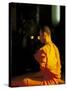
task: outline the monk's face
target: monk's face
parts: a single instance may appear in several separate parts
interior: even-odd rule
[[[46,44],[44,43],[48,42],[49,38],[49,35],[45,32],[41,32],[40,30],[40,39],[41,43]]]

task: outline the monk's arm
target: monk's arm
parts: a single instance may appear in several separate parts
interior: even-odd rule
[[[46,55],[45,51],[47,51],[42,49],[44,48],[40,49],[34,54],[34,56],[35,60],[39,63],[41,70],[43,68],[44,70],[46,63]]]

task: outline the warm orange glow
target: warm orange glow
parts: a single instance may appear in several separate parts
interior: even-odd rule
[[[40,38],[42,39],[40,40],[45,39],[46,41],[46,45],[45,45],[38,50],[34,55],[35,58],[40,65],[41,73],[43,75],[45,82],[45,84],[58,84],[58,78],[61,78],[61,69],[60,58],[59,51],[55,44],[51,41],[51,37],[46,33],[44,33],[44,36],[44,38]],[[42,37],[43,37],[42,35],[43,35],[42,33],[41,36]]]

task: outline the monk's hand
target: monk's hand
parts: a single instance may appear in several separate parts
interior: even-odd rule
[[[39,62],[46,62],[44,61],[46,57],[46,55],[43,50],[38,50],[34,55],[35,59]]]
[[[40,69],[42,70],[46,69],[45,68],[46,63],[40,63]]]

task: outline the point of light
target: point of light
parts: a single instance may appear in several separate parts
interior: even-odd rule
[[[40,36],[38,36],[37,39],[40,40]]]
[[[32,36],[29,38],[34,39],[34,36]]]

